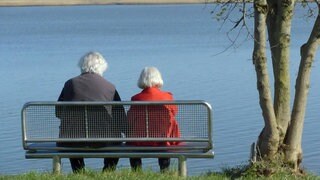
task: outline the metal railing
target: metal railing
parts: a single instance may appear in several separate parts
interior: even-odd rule
[[[188,101],[125,101],[95,102],[84,101],[78,102],[53,102],[49,101],[41,102],[29,102],[24,105],[21,112],[22,124],[22,133],[23,147],[27,150],[29,145],[33,143],[56,142],[60,143],[77,142],[119,142],[124,143],[133,142],[208,142],[208,148],[212,148],[212,108],[210,104],[204,101],[196,100]],[[179,128],[179,137],[171,136],[168,131],[172,118],[176,121]]]

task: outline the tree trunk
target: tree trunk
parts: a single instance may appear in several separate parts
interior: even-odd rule
[[[308,41],[301,48],[301,58],[299,70],[298,75],[296,81],[296,89],[294,103],[292,113],[291,122],[287,134],[285,144],[287,145],[285,149],[285,159],[296,169],[298,169],[302,160],[302,149],[301,145],[302,143],[302,136],[304,120],[307,101],[308,91],[309,93],[310,75],[311,69],[315,54],[319,44],[320,32],[320,19],[319,15],[318,15],[311,34]]]
[[[254,0],[255,16],[255,30],[254,34],[255,42],[254,40],[253,62],[255,66],[256,73],[257,79],[257,88],[259,93],[260,105],[262,112],[265,124],[265,126],[259,137],[258,142],[259,157],[267,158],[272,157],[277,153],[279,142],[279,138],[276,119],[274,111],[268,73],[266,51],[266,15],[268,11],[266,0]]]
[[[273,24],[273,26],[268,26],[269,30],[269,38],[273,40],[271,46],[272,50],[271,52],[273,61],[274,81],[275,81],[274,90],[274,108],[277,120],[278,127],[280,135],[279,139],[281,144],[284,140],[288,125],[290,121],[290,69],[290,50],[291,28],[291,23],[293,14],[294,6],[294,0],[288,0],[284,1],[280,1],[272,2],[272,7],[275,9],[270,9],[269,13],[268,20],[267,24]]]
[[[261,158],[268,160],[278,160],[280,167],[283,163],[291,165],[296,170],[300,170],[300,164],[302,160],[302,136],[310,79],[310,72],[316,51],[320,42],[320,3],[315,1],[318,5],[318,16],[309,39],[306,44],[301,47],[301,58],[299,70],[296,82],[294,102],[291,113],[290,92],[290,52],[291,24],[296,0],[254,0],[254,48],[252,56],[257,78],[257,87],[259,95],[259,103],[261,108],[264,121],[264,127],[259,136],[257,144],[258,160]],[[267,32],[271,53],[274,81],[274,97],[272,98],[270,83],[267,64],[266,48],[267,40]],[[245,7],[241,11],[246,12]]]

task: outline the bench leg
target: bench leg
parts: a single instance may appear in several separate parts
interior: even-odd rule
[[[186,177],[187,175],[187,168],[186,157],[182,156],[178,158],[179,163],[178,166],[179,176]]]
[[[58,156],[54,156],[53,159],[53,173],[56,174],[60,174],[61,168],[61,158]]]

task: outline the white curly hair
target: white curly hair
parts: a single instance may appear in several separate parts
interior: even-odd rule
[[[139,88],[143,89],[149,87],[155,87],[162,88],[163,84],[163,80],[160,71],[155,67],[145,67],[142,71],[138,80],[137,84]]]
[[[103,76],[103,73],[107,70],[108,66],[108,65],[104,57],[98,52],[88,52],[82,57],[81,58],[78,64],[79,67],[81,71],[81,73],[94,73]]]

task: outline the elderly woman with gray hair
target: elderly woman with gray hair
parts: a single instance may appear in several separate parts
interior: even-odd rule
[[[96,52],[89,52],[81,58],[78,64],[81,74],[66,81],[59,97],[57,101],[121,101],[120,96],[114,85],[103,77],[103,74],[106,70],[108,66],[106,61],[100,53]],[[123,107],[113,107],[111,112],[103,107],[98,106],[90,110],[93,112],[87,112],[86,116],[89,126],[89,138],[114,136],[117,137],[121,137],[121,133],[125,131],[124,129],[126,125],[126,115]],[[59,136],[61,138],[77,138],[86,137],[86,124],[84,118],[84,109],[83,111],[77,107],[68,107],[56,109],[56,116],[61,120]],[[57,145],[60,146],[83,147],[87,146],[92,147],[100,147],[108,145],[107,143],[97,142],[58,142]],[[76,172],[85,168],[84,158],[70,158],[70,161],[73,172]],[[103,170],[114,170],[118,162],[119,158],[105,158]],[[73,113],[72,117],[64,115],[66,111]],[[113,125],[117,123],[117,127]]]
[[[180,131],[175,116],[178,110],[177,106],[173,105],[161,105],[157,106],[148,106],[148,115],[146,115],[144,107],[138,106],[131,106],[127,114],[128,118],[129,131],[128,135],[133,138],[151,137],[157,138],[161,138],[180,137]],[[174,100],[172,93],[165,91],[161,90],[163,84],[163,80],[160,72],[157,68],[153,67],[145,67],[142,71],[139,78],[137,83],[138,87],[142,89],[141,92],[131,97],[131,101],[170,101]],[[126,142],[129,144],[137,146],[165,146],[176,145],[180,142],[158,142],[152,141],[148,142],[145,141],[141,142]],[[165,172],[169,168],[170,164],[170,158],[158,158],[158,163],[160,167],[161,172]],[[130,158],[130,165],[133,170],[141,169],[142,165],[141,158]],[[144,120],[148,118],[148,123]],[[146,124],[148,127],[148,132],[146,129]]]

